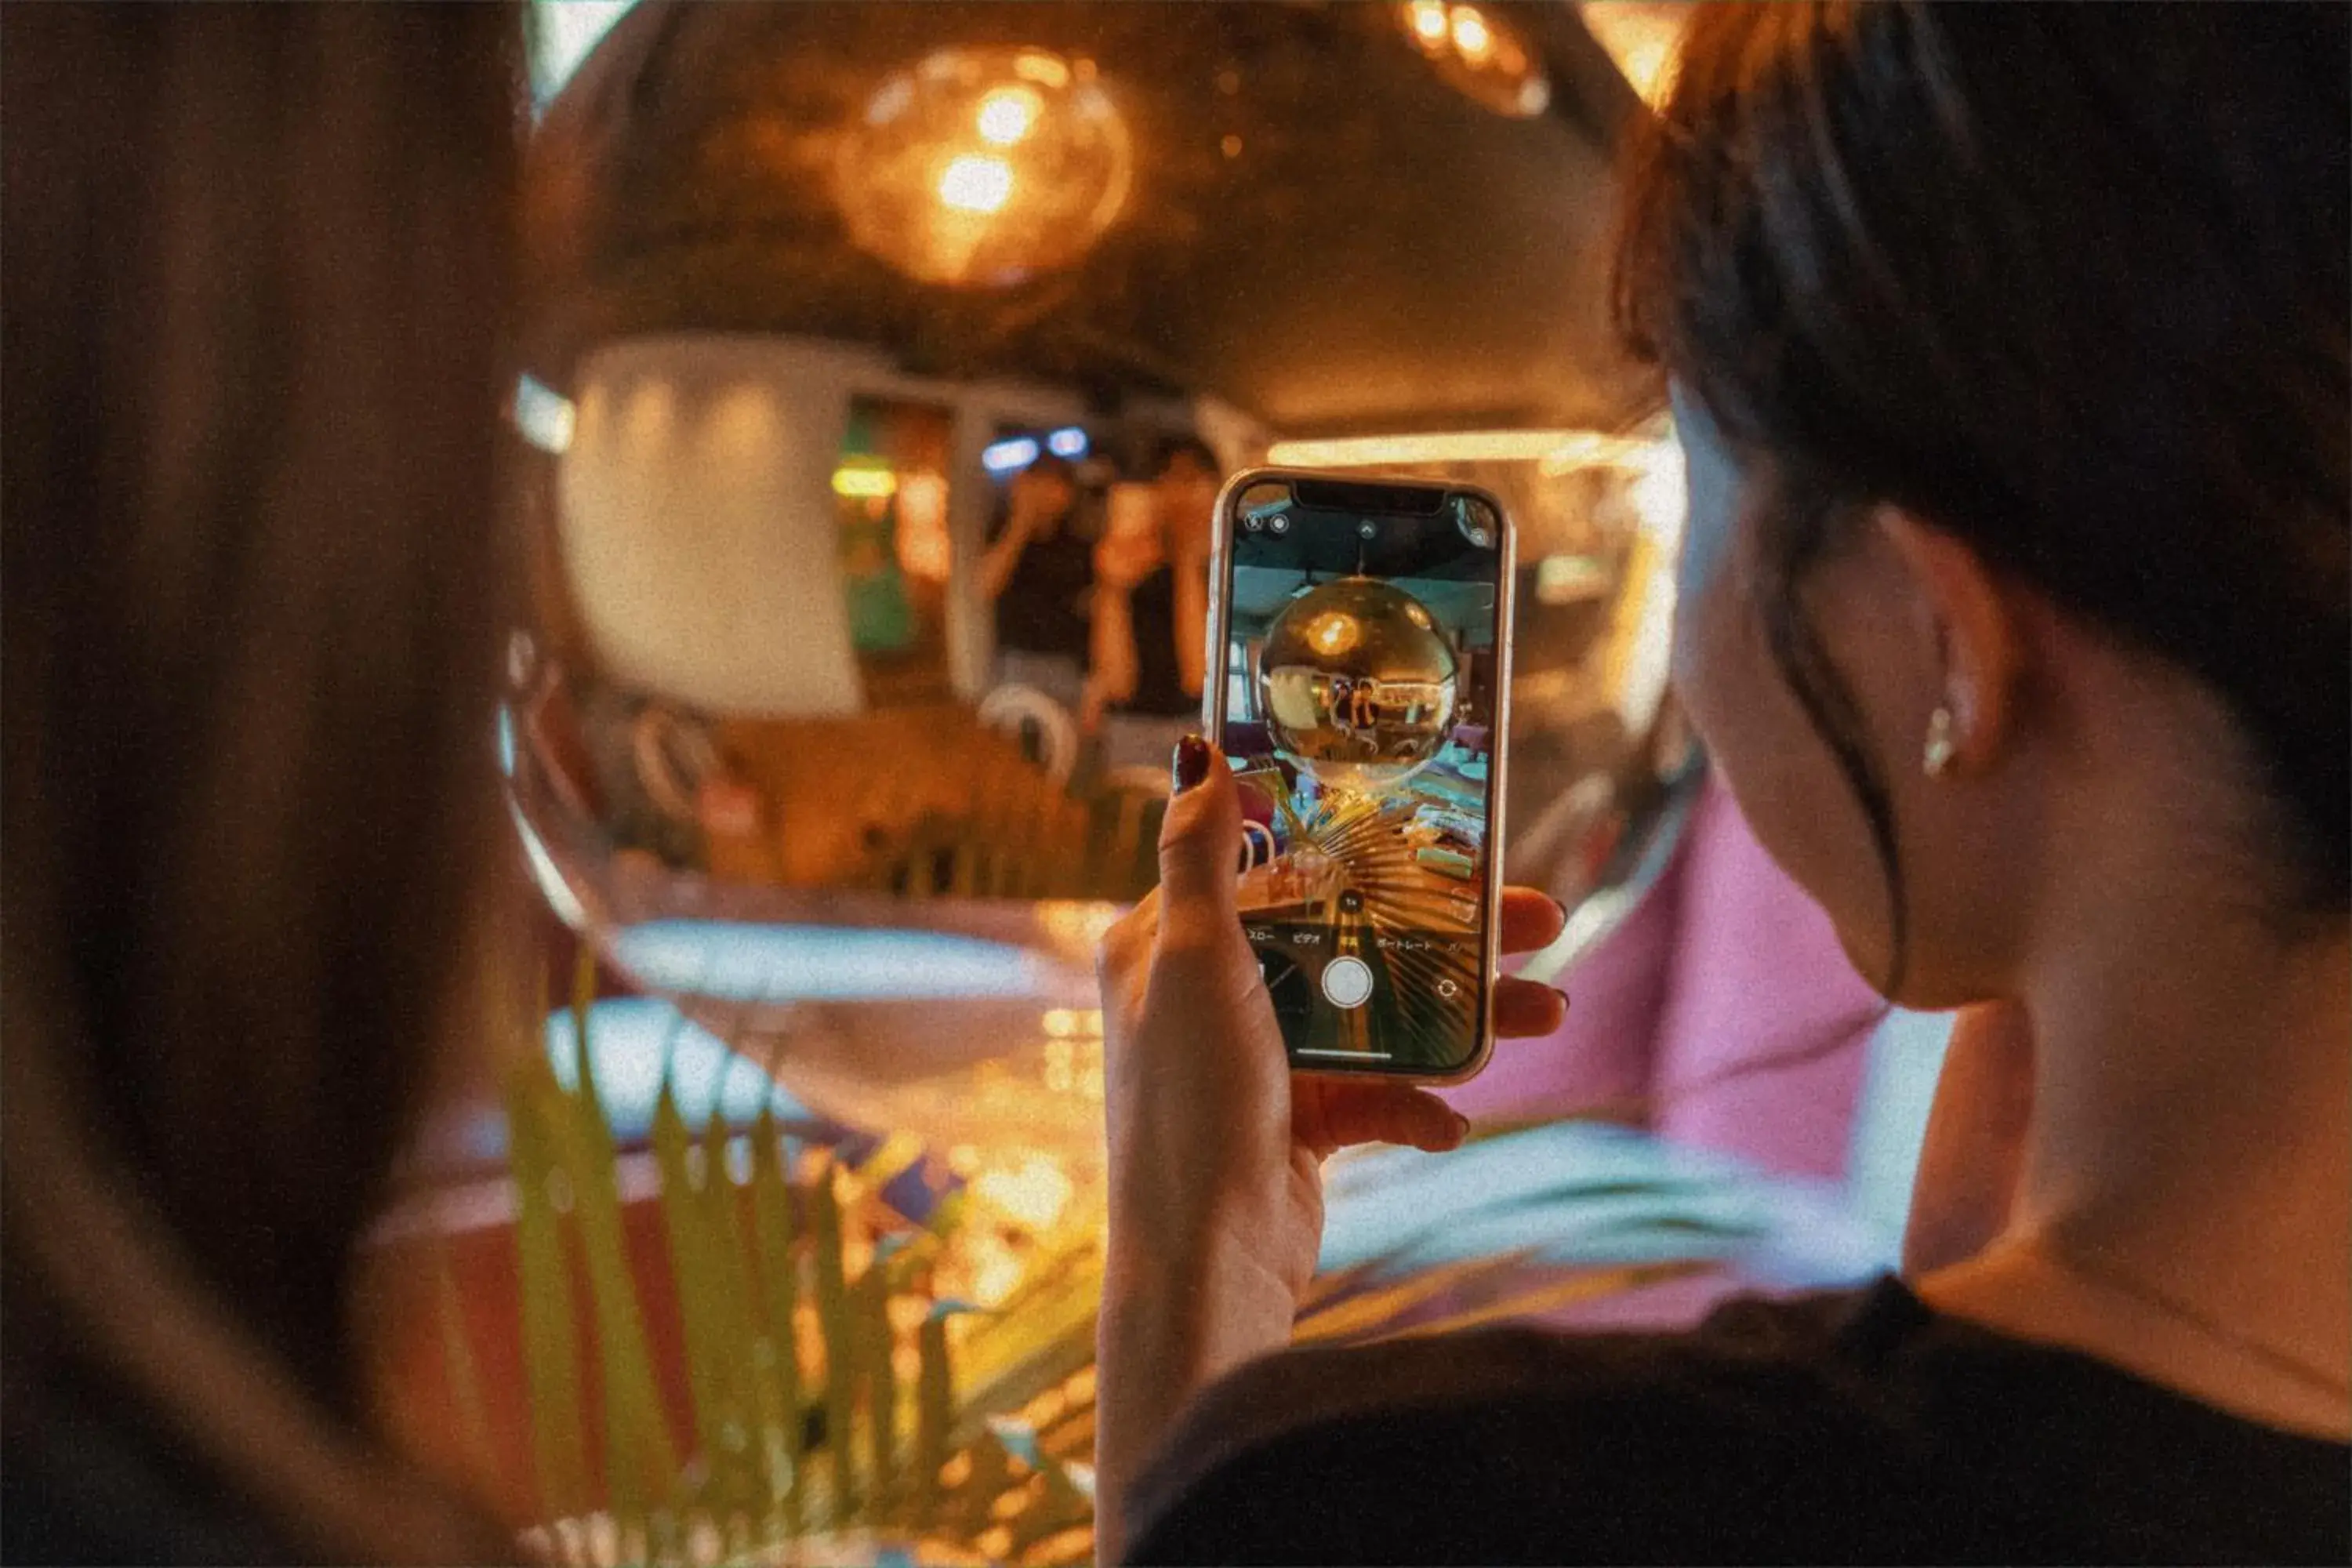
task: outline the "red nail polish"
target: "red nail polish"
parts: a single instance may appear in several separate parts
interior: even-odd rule
[[[1171,773],[1174,791],[1180,794],[1200,784],[1206,778],[1212,757],[1211,750],[1206,741],[1197,734],[1190,734],[1181,739],[1174,750]]]

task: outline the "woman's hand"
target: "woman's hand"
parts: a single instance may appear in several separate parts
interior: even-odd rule
[[[1125,1486],[1182,1403],[1202,1385],[1241,1362],[1286,1343],[1298,1299],[1313,1272],[1322,1226],[1321,1160],[1344,1144],[1385,1141],[1440,1152],[1461,1142],[1467,1121],[1430,1091],[1402,1082],[1293,1077],[1256,959],[1242,932],[1234,891],[1242,816],[1235,781],[1213,747],[1191,739],[1179,750],[1178,785],[1160,834],[1161,886],[1105,937],[1099,964],[1105,996],[1110,1213],[1098,1402],[1097,1510],[1105,1554],[1116,1553]],[[1565,998],[1546,986],[1505,977],[1496,982],[1495,1022],[1501,1036],[1549,1034],[1563,1022]],[[1509,889],[1499,912],[1503,948],[1521,952],[1553,941],[1563,925],[1559,906],[1538,892]]]

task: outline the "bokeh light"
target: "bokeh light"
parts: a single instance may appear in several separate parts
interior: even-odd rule
[[[1086,255],[1122,212],[1133,174],[1128,126],[1089,62],[1033,48],[954,47],[938,51],[877,87],[845,138],[835,168],[835,195],[854,244],[914,279],[958,287],[1003,288],[1070,267]]]
[[[1513,118],[1531,118],[1543,113],[1551,102],[1550,82],[1531,47],[1511,21],[1481,5],[1437,0],[1409,0],[1398,11],[1406,36],[1444,79],[1468,98],[1498,114]]]

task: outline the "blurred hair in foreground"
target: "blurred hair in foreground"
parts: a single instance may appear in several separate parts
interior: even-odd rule
[[[357,1388],[348,1275],[358,1235],[437,1064],[497,829],[489,728],[505,572],[493,508],[520,97],[519,16],[505,6],[34,6],[0,8],[5,213],[5,1404],[12,1557],[69,1547],[35,1538],[26,1498],[121,1552],[268,1550],[301,1560],[471,1559],[513,1550],[375,1447]],[[106,1507],[109,1452],[89,1452],[93,1429],[180,1482],[191,1512]]]

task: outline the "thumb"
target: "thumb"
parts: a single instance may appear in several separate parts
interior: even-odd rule
[[[1163,925],[1182,924],[1204,916],[1233,922],[1238,919],[1235,892],[1242,816],[1236,784],[1219,750],[1200,736],[1187,736],[1175,748],[1174,793],[1162,820],[1159,848]]]

